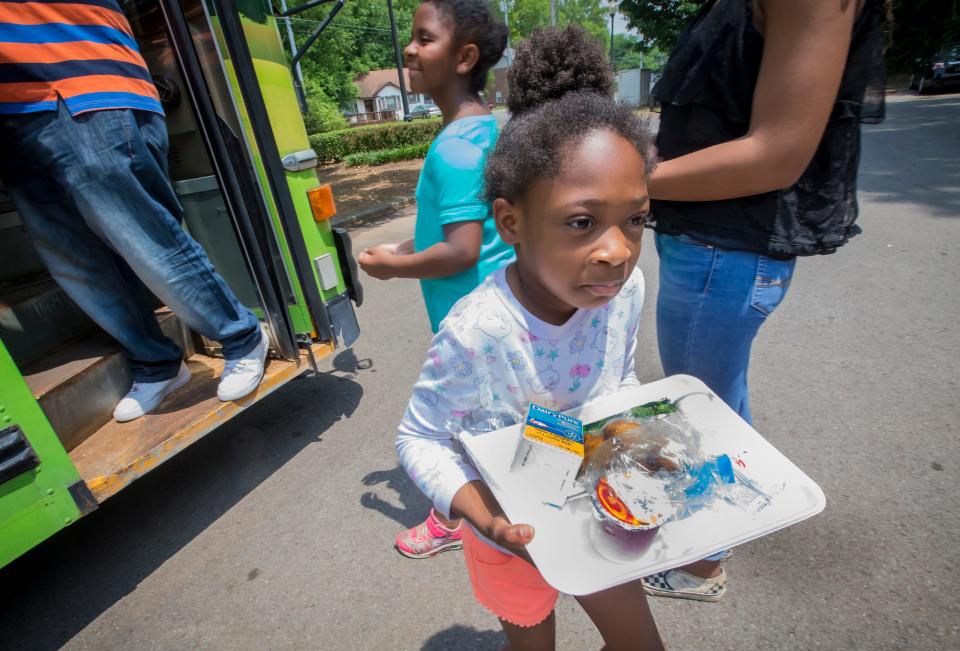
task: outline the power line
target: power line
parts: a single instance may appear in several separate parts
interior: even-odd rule
[[[329,29],[344,28],[371,31],[380,32],[388,34],[392,32],[388,29],[364,26],[362,25],[355,25],[337,21],[330,23]],[[297,22],[316,24],[322,22],[318,20],[291,17],[289,20]]]

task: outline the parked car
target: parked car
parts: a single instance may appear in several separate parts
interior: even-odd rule
[[[404,121],[411,121],[415,119],[424,119],[435,116],[441,116],[441,110],[436,106],[430,106],[423,104],[419,104],[410,108],[410,112],[404,117]]]
[[[933,90],[946,87],[951,85],[960,86],[960,41],[944,45],[934,54],[928,57],[915,59],[918,67],[915,73],[911,77],[910,89],[916,89],[919,94],[924,94]]]

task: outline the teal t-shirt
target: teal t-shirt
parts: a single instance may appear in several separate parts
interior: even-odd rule
[[[499,135],[495,115],[463,117],[447,125],[434,140],[429,149],[419,178],[416,191],[417,213],[414,241],[415,251],[421,251],[445,240],[443,225],[467,221],[482,221],[483,235],[478,263],[466,271],[447,277],[421,280],[421,286],[432,330],[437,333],[441,321],[456,302],[475,288],[491,272],[514,259],[514,251],[501,240],[495,228],[491,205],[483,199],[483,172],[488,152],[492,150]]]

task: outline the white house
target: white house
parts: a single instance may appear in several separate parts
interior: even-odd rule
[[[391,67],[390,69],[374,70],[354,81],[359,94],[347,114],[348,120],[352,123],[359,123],[398,120],[403,117],[401,95],[397,70]],[[411,108],[419,104],[434,106],[433,100],[427,96],[409,91],[410,87],[408,71],[404,69],[404,80],[408,93],[408,101]]]

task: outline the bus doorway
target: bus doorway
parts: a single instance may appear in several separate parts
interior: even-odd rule
[[[126,424],[112,421],[112,410],[132,381],[122,349],[84,314],[51,278],[38,257],[13,203],[0,193],[0,566],[86,513],[136,479],[298,375],[315,368],[317,359],[353,342],[359,332],[353,307],[362,297],[347,236],[328,223],[335,210],[328,188],[321,187],[310,164],[310,152],[290,74],[277,75],[275,64],[285,63],[275,19],[257,2],[220,3],[224,17],[199,0],[126,0],[120,1],[161,98],[169,132],[168,174],[183,208],[183,227],[201,244],[217,270],[241,302],[256,313],[271,341],[271,357],[259,389],[239,401],[224,403],[216,398],[216,386],[224,365],[218,345],[189,330],[175,314],[157,301],[155,314],[162,330],[182,348],[192,381],[169,396],[156,411]],[[270,83],[270,94],[262,93],[260,85]],[[258,74],[265,69],[273,74],[268,80]],[[300,163],[284,165],[289,157]]]

